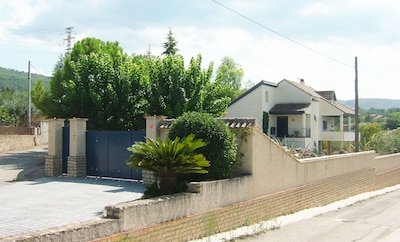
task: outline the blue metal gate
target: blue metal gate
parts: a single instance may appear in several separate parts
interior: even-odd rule
[[[126,149],[137,141],[145,141],[145,131],[87,131],[86,136],[87,173],[87,175],[94,176],[105,177],[122,178],[139,180],[142,179],[142,174],[140,170],[131,169],[125,162],[132,154]]]
[[[62,169],[62,173],[67,173],[68,171],[68,160],[70,144],[70,127],[68,126],[64,126],[62,130]]]

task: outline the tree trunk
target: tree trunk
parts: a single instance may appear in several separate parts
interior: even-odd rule
[[[160,173],[160,189],[161,195],[163,195],[170,194],[172,189],[176,184],[177,182],[177,178],[176,174],[172,173],[162,172],[164,173]]]

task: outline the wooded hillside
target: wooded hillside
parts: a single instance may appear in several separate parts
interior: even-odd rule
[[[0,67],[0,89],[5,88],[9,88],[18,91],[27,91],[28,89],[28,73],[26,72]],[[32,87],[35,85],[36,81],[41,80],[44,84],[47,88],[49,85],[50,77],[42,75],[34,74],[31,75],[32,81]]]

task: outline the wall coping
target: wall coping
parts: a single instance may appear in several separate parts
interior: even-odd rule
[[[309,163],[323,161],[334,160],[344,158],[356,157],[363,156],[371,155],[377,153],[374,151],[366,151],[362,152],[352,153],[342,154],[332,155],[316,157],[301,159],[297,159],[298,162],[303,163]]]

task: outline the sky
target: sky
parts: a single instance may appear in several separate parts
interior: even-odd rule
[[[244,70],[243,87],[257,83],[262,80],[277,83],[284,79],[295,81],[302,79],[317,91],[334,90],[338,99],[349,100],[355,98],[355,60],[357,56],[359,98],[378,98],[399,99],[400,82],[399,78],[400,52],[400,2],[396,0],[326,0],[322,1],[308,0],[295,1],[289,0],[148,0],[16,0],[10,1],[0,0],[0,66],[21,71],[28,71],[28,60],[32,63],[31,72],[47,75],[51,75],[55,65],[67,47],[66,27],[73,27],[72,35],[73,43],[87,37],[93,37],[106,41],[117,41],[127,54],[145,54],[149,49],[153,55],[160,55],[170,27],[178,43],[179,54],[183,55],[186,63],[199,54],[202,55],[204,69],[212,62],[215,71],[225,56],[233,58]]]

